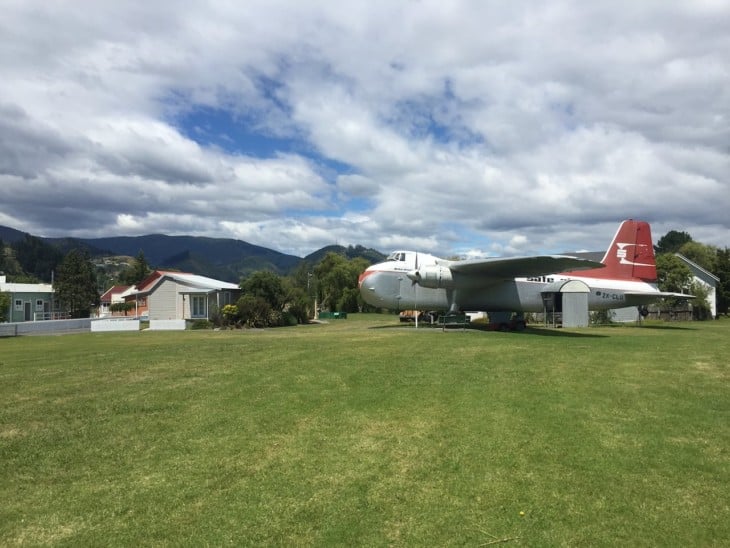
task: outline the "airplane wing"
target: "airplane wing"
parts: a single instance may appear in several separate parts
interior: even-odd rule
[[[659,300],[665,298],[670,298],[682,300],[688,300],[696,298],[696,296],[687,294],[668,292],[663,292],[658,291],[654,292],[624,292],[627,306],[639,306],[656,303]]]
[[[452,272],[457,273],[495,279],[509,279],[519,277],[527,277],[571,271],[587,270],[605,267],[602,263],[564,255],[544,255],[540,256],[480,259],[450,262],[448,265]]]

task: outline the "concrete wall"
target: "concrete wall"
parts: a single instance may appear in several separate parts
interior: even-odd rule
[[[91,318],[83,318],[81,319],[59,320],[54,320],[35,322],[25,322],[5,324],[0,324],[0,336],[42,335],[55,334],[77,333],[90,332]]]
[[[140,321],[137,319],[113,318],[104,318],[106,319],[93,320],[90,326],[91,332],[106,332],[129,331],[140,331]]]
[[[185,330],[186,326],[185,320],[155,320],[151,319],[149,329],[152,330]]]

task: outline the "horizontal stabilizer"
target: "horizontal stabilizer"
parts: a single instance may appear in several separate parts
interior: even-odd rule
[[[654,303],[662,299],[669,298],[673,299],[688,300],[697,298],[693,295],[679,293],[655,291],[657,292],[626,292],[625,294],[627,306],[639,306]]]

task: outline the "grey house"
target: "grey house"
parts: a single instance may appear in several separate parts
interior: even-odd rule
[[[240,296],[241,291],[238,285],[231,283],[189,273],[165,271],[157,270],[140,283],[136,289],[124,295],[125,301],[135,302],[137,315],[147,315],[150,321],[209,319],[213,310],[220,309],[227,304],[234,304]]]
[[[51,284],[8,283],[5,275],[0,275],[0,292],[10,295],[10,305],[6,315],[10,323],[24,322],[51,319],[53,304],[54,291]]]

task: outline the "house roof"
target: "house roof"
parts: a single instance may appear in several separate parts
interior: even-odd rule
[[[238,285],[228,282],[218,280],[203,276],[190,273],[181,272],[163,271],[157,271],[154,272],[138,285],[136,294],[145,294],[150,292],[164,279],[171,279],[178,283],[182,284],[201,291],[207,292],[227,289],[232,290],[240,289]]]
[[[100,298],[101,302],[111,302],[113,295],[120,295],[126,291],[130,288],[130,286],[124,285],[115,285],[106,291]]]
[[[13,293],[53,293],[54,291],[52,284],[40,284],[18,283],[14,283],[0,282],[0,292]]]
[[[720,278],[706,270],[702,267],[696,263],[692,261],[683,255],[679,253],[674,254],[686,263],[693,269],[697,272],[702,274],[706,277],[712,279],[716,282],[720,282]]]

